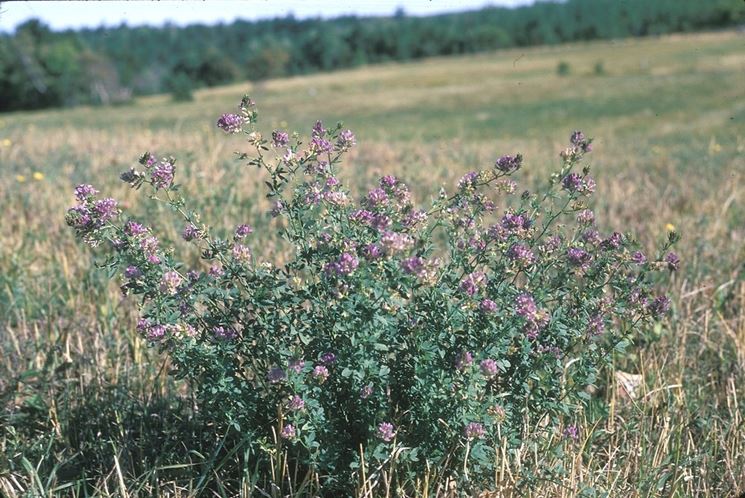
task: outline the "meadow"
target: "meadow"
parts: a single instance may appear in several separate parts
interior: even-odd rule
[[[526,159],[519,179],[532,188],[558,167],[558,156],[575,128],[596,139],[590,160],[601,196],[594,201],[599,227],[606,231],[632,229],[649,250],[674,230],[680,233],[681,270],[662,283],[673,299],[672,314],[651,334],[640,335],[632,351],[615,359],[615,369],[643,376],[636,399],[628,399],[609,370],[580,434],[580,449],[570,454],[546,453],[530,446],[505,454],[494,487],[495,496],[511,496],[512,484],[538,467],[564,468],[562,478],[540,481],[528,496],[733,496],[745,490],[745,72],[743,33],[722,32],[510,50],[473,56],[384,65],[198,91],[193,102],[175,103],[168,96],[144,97],[127,106],[0,114],[0,403],[0,493],[9,496],[194,496],[208,487],[217,494],[250,493],[250,478],[238,488],[223,487],[219,474],[230,458],[216,459],[203,452],[209,437],[189,424],[190,395],[187,386],[168,377],[168,364],[137,335],[135,306],[91,264],[90,251],[76,242],[63,218],[76,184],[89,183],[144,215],[143,203],[117,177],[148,150],[177,157],[181,187],[201,200],[198,208],[208,223],[226,228],[249,221],[263,240],[256,247],[261,256],[282,262],[285,249],[271,233],[268,201],[256,194],[265,177],[231,157],[241,147],[240,136],[225,137],[213,124],[247,92],[255,99],[263,115],[259,127],[267,137],[276,126],[309,133],[314,120],[342,121],[358,138],[341,175],[359,196],[382,174],[395,174],[408,182],[417,199],[427,199],[471,170],[490,166],[499,155],[521,152]],[[147,213],[176,242],[179,230],[165,208],[149,207]],[[567,62],[569,74],[557,75],[557,64]]]

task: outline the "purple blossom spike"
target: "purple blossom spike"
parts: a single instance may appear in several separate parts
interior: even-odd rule
[[[313,378],[321,384],[322,384],[328,379],[329,375],[329,371],[327,367],[320,365],[314,368],[311,374]]]
[[[678,255],[674,252],[669,252],[664,259],[667,264],[670,271],[675,271],[679,270],[680,264],[680,259]]]
[[[236,227],[235,232],[235,237],[238,238],[243,238],[247,236],[252,233],[253,233],[253,229],[250,225],[246,224],[241,224]]]
[[[579,433],[578,429],[576,425],[570,425],[564,430],[563,434],[565,438],[570,439],[574,441],[577,441],[579,437]]]
[[[289,137],[288,133],[280,130],[276,130],[272,132],[272,145],[275,147],[282,147],[286,146],[289,142]]]
[[[99,193],[93,186],[85,184],[80,184],[75,189],[75,196],[78,201],[83,202],[94,196]]]
[[[464,429],[464,435],[468,440],[475,439],[482,439],[485,435],[485,431],[484,427],[481,423],[475,422],[469,422]]]
[[[288,402],[288,408],[293,411],[299,411],[304,409],[305,403],[303,399],[297,395],[293,395]]]
[[[232,134],[241,133],[244,120],[239,114],[226,113],[219,118],[217,122],[217,127],[223,130],[225,133]]]
[[[394,425],[388,422],[383,422],[378,425],[377,432],[377,437],[385,442],[389,442],[393,440],[396,434]]]
[[[567,258],[571,264],[575,266],[582,267],[586,266],[591,261],[592,257],[588,252],[580,248],[576,247],[572,247],[567,250]]]
[[[493,300],[487,299],[483,299],[479,305],[479,309],[484,313],[489,314],[494,313],[497,309],[497,304]]]
[[[482,272],[474,272],[462,278],[460,285],[460,289],[464,292],[470,296],[472,296],[485,286],[487,282],[487,276]]]
[[[490,379],[496,376],[498,372],[498,367],[495,360],[489,358],[481,361],[480,365],[480,369],[482,373],[485,377]]]
[[[532,265],[535,261],[535,257],[532,251],[528,247],[523,244],[513,244],[507,252],[507,256],[512,260],[517,262],[521,266],[526,267]]]
[[[336,147],[339,151],[344,151],[348,150],[356,144],[356,139],[354,134],[351,130],[347,129],[340,132],[337,140]]]
[[[200,237],[200,233],[198,228],[193,224],[190,223],[185,226],[182,232],[182,238],[186,241],[191,241]]]
[[[639,251],[635,251],[632,255],[631,260],[634,263],[638,265],[642,265],[646,263],[647,259],[643,252]]]
[[[294,439],[296,436],[296,431],[295,427],[291,424],[286,424],[282,429],[280,433],[281,438],[289,440]]]
[[[178,272],[174,271],[168,271],[163,274],[161,281],[160,288],[161,292],[171,295],[177,294],[177,291],[183,280],[181,276]]]
[[[156,190],[170,187],[173,181],[175,170],[173,164],[170,162],[165,161],[157,164],[151,171],[151,182]]]
[[[135,266],[129,266],[124,270],[124,274],[125,278],[132,280],[135,280],[139,278],[143,275],[143,273],[141,269]]]
[[[508,174],[517,171],[521,167],[522,161],[522,154],[516,154],[515,156],[507,155],[502,156],[497,160],[495,164],[495,168],[504,173]]]

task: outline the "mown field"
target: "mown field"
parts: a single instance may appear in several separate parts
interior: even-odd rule
[[[673,312],[654,334],[640,338],[634,353],[617,359],[617,369],[644,376],[639,397],[629,402],[612,382],[598,392],[609,408],[602,414],[590,413],[575,454],[547,454],[530,447],[506,456],[495,488],[506,490],[531,467],[564,465],[566,476],[554,482],[542,481],[530,496],[734,496],[745,488],[745,36],[740,32],[706,34],[503,51],[471,57],[434,59],[412,64],[395,64],[198,91],[193,102],[173,103],[168,96],[142,98],[131,105],[0,115],[0,452],[0,496],[123,496],[196,494],[208,484],[220,493],[220,467],[204,452],[206,436],[188,423],[189,389],[167,377],[167,364],[136,335],[134,306],[91,265],[91,251],[76,241],[63,221],[75,184],[88,183],[124,202],[129,210],[158,219],[161,229],[177,240],[177,227],[166,210],[148,205],[117,179],[146,150],[177,157],[182,187],[197,199],[205,222],[228,229],[241,221],[253,224],[262,243],[254,245],[260,256],[282,260],[265,200],[259,193],[263,175],[235,161],[232,152],[243,147],[240,136],[225,137],[213,124],[221,112],[231,112],[244,92],[256,99],[261,113],[260,129],[267,135],[277,126],[309,133],[314,120],[342,121],[356,133],[358,143],[343,173],[358,196],[380,175],[390,173],[404,178],[421,201],[470,170],[489,167],[500,154],[523,153],[526,162],[519,176],[525,188],[536,188],[559,163],[558,154],[576,128],[596,138],[590,161],[598,184],[595,205],[600,229],[634,232],[648,250],[665,238],[672,225],[683,237],[678,246],[683,268],[663,283],[673,299]],[[569,75],[556,74],[560,60],[569,64]]]

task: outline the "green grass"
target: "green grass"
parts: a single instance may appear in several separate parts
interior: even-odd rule
[[[144,98],[127,107],[77,109],[0,115],[0,325],[0,496],[192,496],[206,488],[225,496],[250,492],[254,472],[242,455],[211,454],[219,443],[190,416],[189,388],[167,377],[167,361],[140,341],[134,330],[135,307],[91,265],[91,253],[75,242],[63,219],[74,185],[84,182],[126,202],[134,212],[157,218],[163,230],[176,240],[177,231],[166,211],[144,205],[116,179],[146,149],[177,156],[183,187],[198,198],[207,223],[227,227],[248,220],[262,233],[271,229],[266,200],[258,194],[263,176],[233,161],[232,152],[243,147],[239,137],[223,137],[213,124],[218,114],[232,110],[244,92],[258,101],[265,135],[277,126],[308,131],[315,120],[343,120],[359,139],[344,174],[357,196],[376,177],[390,172],[406,178],[421,201],[472,168],[489,167],[500,154],[522,152],[527,161],[520,177],[530,189],[557,165],[557,155],[575,128],[597,138],[591,160],[598,187],[596,209],[602,230],[633,230],[648,249],[665,236],[668,223],[684,234],[679,248],[684,268],[667,283],[675,310],[654,337],[641,338],[633,354],[617,358],[617,369],[644,375],[643,397],[628,403],[610,380],[587,412],[582,448],[569,455],[538,454],[527,448],[506,455],[494,486],[507,496],[514,482],[532,469],[566,469],[555,481],[541,481],[530,496],[734,496],[745,484],[745,102],[742,91],[742,34],[727,32],[506,51],[461,58],[443,58],[197,91],[193,102],[173,104],[167,96]],[[266,234],[256,250],[266,257],[282,258],[274,237]],[[560,59],[573,68],[568,77],[555,75]],[[596,62],[602,61],[607,74],[594,75]]]

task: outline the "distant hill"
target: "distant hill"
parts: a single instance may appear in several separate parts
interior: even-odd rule
[[[284,18],[252,22],[238,21],[228,25],[174,27],[117,27],[54,32],[37,20],[27,21],[12,34],[0,35],[0,111],[92,104],[108,104],[127,101],[131,96],[170,92],[177,98],[188,99],[192,89],[249,79],[255,80],[343,68],[386,61],[402,61],[432,56],[464,54],[510,47],[641,36],[724,28],[745,22],[745,4],[739,0],[569,0],[565,2],[542,2],[518,8],[491,7],[476,11],[425,17],[409,17],[402,11],[391,17],[342,17],[328,20]]]

